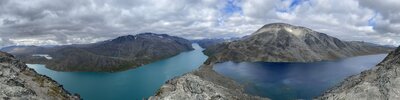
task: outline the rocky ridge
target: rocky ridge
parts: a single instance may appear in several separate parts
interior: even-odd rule
[[[352,76],[346,79],[339,85],[327,91],[321,96],[316,99],[325,100],[400,100],[400,47],[394,51],[389,54],[382,62],[372,69],[363,72],[357,75]]]
[[[256,96],[254,96],[244,93],[244,88],[240,85],[234,81],[219,74],[212,70],[212,65],[202,65],[199,69],[168,81],[160,88],[156,95],[149,98],[149,100],[269,100],[268,98],[264,98]]]
[[[24,63],[20,61],[15,59],[12,55],[6,53],[0,52],[0,99],[10,100],[80,100],[79,96],[71,95],[70,93],[63,89],[63,87],[53,80],[46,76],[40,75],[32,69],[27,67]]]

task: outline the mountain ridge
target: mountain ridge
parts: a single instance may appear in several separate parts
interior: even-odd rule
[[[80,44],[59,46],[46,48],[44,47],[34,47],[6,48],[1,50],[10,52],[18,58],[29,63],[33,63],[46,64],[46,67],[53,70],[62,71],[95,71],[110,72],[126,70],[131,68],[135,68],[154,61],[159,60],[179,54],[181,52],[187,51],[194,50],[192,46],[190,41],[179,37],[166,35],[167,34],[144,33],[140,33],[142,34],[121,36],[117,38],[113,39],[90,44]],[[54,59],[45,59],[42,57],[33,57],[32,54],[47,54]]]
[[[315,31],[308,28],[281,23],[274,23],[265,25],[254,33],[239,40],[227,43],[223,43],[215,46],[210,47],[203,52],[217,62],[221,62],[230,60],[235,61],[256,61],[279,62],[309,62],[326,60],[330,60],[347,57],[362,55],[390,52],[393,48],[383,46],[375,45],[370,45],[366,43],[357,43],[339,40],[338,38],[332,37],[326,34]]]

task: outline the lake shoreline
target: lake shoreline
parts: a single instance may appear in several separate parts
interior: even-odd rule
[[[174,91],[167,89],[171,87],[178,88],[176,87],[182,88],[181,85],[175,84],[174,83],[170,81],[182,80],[189,77],[182,77],[188,74],[193,75],[200,77],[199,81],[200,80],[207,81],[211,82],[211,84],[215,84],[224,88],[228,88],[229,91],[236,91],[231,94],[223,94],[225,95],[220,98],[231,99],[235,98],[250,99],[248,98],[260,100],[258,99],[264,99],[269,100],[269,97],[255,95],[249,94],[243,90],[245,90],[245,89],[243,84],[241,84],[233,79],[220,74],[213,69],[215,64],[219,64],[217,63],[212,61],[211,62],[210,57],[203,65],[196,70],[186,74],[180,77],[177,77],[166,82],[158,92],[153,96],[150,98],[165,98],[163,99],[171,97],[166,94],[172,94],[180,96],[183,95],[193,95],[192,93],[188,93],[186,94],[183,92],[178,90]],[[356,56],[352,57],[349,58],[359,57],[363,57],[361,56]],[[381,54],[371,54],[374,55],[383,55]],[[209,95],[205,94],[208,96],[212,96],[214,95]],[[370,56],[368,55],[362,55],[365,56]],[[208,84],[204,84],[202,85],[206,85]],[[348,58],[343,58],[346,59]],[[322,91],[321,94],[323,93]]]
[[[40,74],[50,77],[55,80],[59,83],[64,86],[65,89],[72,93],[78,93],[83,99],[88,100],[93,100],[114,99],[123,100],[140,99],[147,98],[153,95],[166,81],[197,69],[207,58],[201,51],[204,50],[196,44],[192,45],[197,49],[192,51],[187,52],[183,52],[173,57],[165,59],[141,66],[141,67],[124,71],[116,72],[112,73],[104,72],[62,72],[54,71],[45,67],[45,65],[38,64],[34,65],[34,64],[29,65],[29,67],[33,68]]]
[[[369,55],[359,56],[335,60],[333,61],[323,61],[308,63],[300,63],[296,62],[292,63],[288,62],[282,62],[278,63],[272,62],[230,62],[218,63],[213,66],[213,70],[219,74],[234,80],[245,87],[245,92],[250,94],[264,97],[268,97],[272,99],[284,100],[299,99],[314,99],[312,98],[320,95],[320,94],[344,80],[345,78],[353,75],[358,74],[363,71],[368,70],[372,68],[387,56],[387,54],[377,54],[373,55]]]

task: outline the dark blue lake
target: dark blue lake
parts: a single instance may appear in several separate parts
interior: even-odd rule
[[[196,50],[180,53],[179,55],[166,59],[142,66],[138,68],[120,72],[113,73],[93,72],[59,72],[47,69],[44,65],[34,64],[28,64],[29,67],[35,69],[38,73],[46,75],[50,77],[60,83],[64,88],[70,92],[80,94],[84,100],[140,100],[147,97],[154,95],[157,90],[168,80],[174,77],[179,76],[183,74],[191,71],[198,68],[208,58],[202,52],[203,49],[196,44],[192,45]]]
[[[214,70],[221,74],[230,78],[244,85],[247,93],[251,94],[270,98],[273,100],[282,100],[305,99],[309,100],[319,95],[331,87],[335,86],[347,77],[353,75],[357,74],[365,70],[367,70],[373,67],[386,57],[387,54],[379,54],[377,55],[371,55],[354,57],[333,61],[326,61],[310,63],[279,63],[257,62],[252,63],[250,62],[243,62],[239,63],[229,62],[219,63],[214,66]]]

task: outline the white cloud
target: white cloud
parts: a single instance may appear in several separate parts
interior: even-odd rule
[[[0,0],[0,37],[3,38],[0,42],[0,46],[15,44],[32,44],[37,45],[56,44],[89,43],[114,38],[118,36],[143,32],[165,33],[190,38],[207,38],[236,37],[250,34],[265,24],[276,22],[281,22],[308,27],[315,30],[346,40],[358,40],[384,44],[400,45],[400,23],[399,2],[396,0],[384,0],[380,1],[370,0],[263,0],[236,0],[231,4],[240,8],[240,10],[234,11],[224,11],[228,4],[228,0],[195,0],[191,1],[185,0],[78,0],[30,0],[26,1],[16,0]],[[5,38],[11,39],[5,43]],[[297,3],[293,4],[294,1],[298,1]]]

